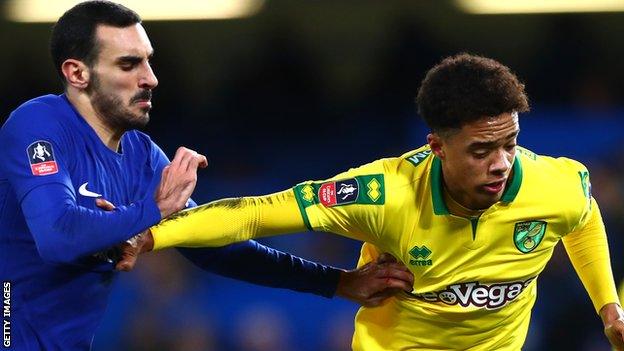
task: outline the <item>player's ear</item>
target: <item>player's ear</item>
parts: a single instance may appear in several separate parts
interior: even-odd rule
[[[67,84],[79,89],[84,89],[88,87],[90,76],[90,71],[86,64],[80,60],[72,59],[67,59],[62,63],[61,70],[66,80]]]
[[[439,134],[435,133],[431,133],[427,135],[427,141],[434,155],[441,159],[444,159],[445,155],[442,147],[443,143],[443,141]]]

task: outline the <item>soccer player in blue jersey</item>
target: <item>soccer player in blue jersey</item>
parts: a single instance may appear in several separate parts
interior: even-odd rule
[[[106,1],[92,1],[76,5],[60,18],[52,32],[51,51],[55,65],[64,84],[64,94],[41,96],[24,103],[12,113],[0,131],[0,278],[11,293],[11,313],[4,318],[9,337],[4,339],[4,345],[14,350],[88,350],[107,303],[120,253],[126,265],[136,250],[137,234],[174,212],[184,207],[196,183],[196,168],[206,166],[205,157],[183,147],[178,150],[171,164],[158,146],[147,135],[135,130],[148,123],[152,91],[159,84],[149,64],[153,49],[138,15],[125,7]],[[376,304],[397,289],[411,290],[412,277],[400,264],[389,262],[379,263],[360,270],[344,271],[303,260],[250,241],[219,249],[181,250],[184,255],[199,267],[224,275],[260,284],[331,296],[335,293],[365,304]]]

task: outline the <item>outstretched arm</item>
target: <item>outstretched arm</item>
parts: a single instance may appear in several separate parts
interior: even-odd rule
[[[265,196],[226,199],[220,200],[176,213],[150,229],[153,240],[153,250],[157,250],[172,247],[207,247],[222,246],[236,242],[274,235],[301,232],[307,230],[300,213],[293,191],[289,190]]]
[[[188,259],[202,269],[224,276],[264,286],[287,289],[329,297],[336,295],[366,306],[377,306],[385,299],[401,291],[412,291],[413,276],[405,266],[399,263],[390,255],[386,255],[364,267],[352,270],[342,270],[306,260],[296,256],[265,246],[254,241],[247,241],[219,248],[194,249],[180,248],[179,251]]]
[[[597,203],[592,199],[591,217],[581,229],[569,234],[563,238],[564,245],[574,267],[578,274],[603,322],[605,329],[605,333],[612,345],[618,350],[624,350],[624,314],[619,303],[611,268],[607,240],[604,226]]]

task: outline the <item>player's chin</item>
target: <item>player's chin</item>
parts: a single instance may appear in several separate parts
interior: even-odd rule
[[[145,127],[148,123],[150,119],[149,112],[140,112],[135,114],[134,115],[129,121],[128,121],[131,128],[134,129],[141,128]]]
[[[487,192],[487,191],[482,190],[477,192],[477,196],[476,197],[478,200],[478,209],[484,209],[488,208],[499,201],[502,197],[502,191],[498,193]]]

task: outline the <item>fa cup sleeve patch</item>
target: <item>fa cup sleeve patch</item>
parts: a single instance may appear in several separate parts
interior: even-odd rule
[[[33,175],[40,176],[54,174],[58,172],[58,168],[51,143],[43,140],[38,140],[28,146],[27,151],[29,161]]]

